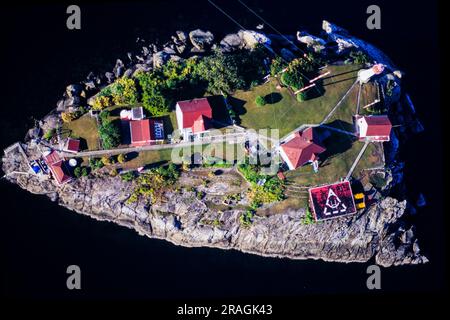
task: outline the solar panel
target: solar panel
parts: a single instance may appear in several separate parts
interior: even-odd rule
[[[163,123],[161,122],[155,122],[154,125],[154,129],[155,139],[158,140],[164,139],[164,132]]]
[[[132,109],[132,119],[135,120],[142,120],[144,118],[143,115],[143,108],[141,107],[137,107]]]

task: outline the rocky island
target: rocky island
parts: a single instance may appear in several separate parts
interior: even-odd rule
[[[403,74],[382,51],[331,23],[323,21],[322,34],[316,36],[302,30],[290,35],[265,34],[260,30],[240,30],[217,41],[213,33],[199,29],[189,32],[177,31],[170,41],[161,46],[146,44],[139,53],[128,53],[128,61],[118,59],[113,70],[100,75],[90,73],[85,80],[69,86],[53,110],[28,131],[25,142],[18,142],[5,149],[2,164],[5,179],[32,193],[44,195],[73,211],[134,229],[142,235],[163,239],[182,246],[233,249],[264,256],[344,262],[365,262],[373,259],[381,266],[426,263],[427,259],[420,251],[414,228],[406,217],[415,209],[401,194],[406,187],[403,182],[403,162],[399,155],[403,139],[422,130],[413,105],[401,82]]]

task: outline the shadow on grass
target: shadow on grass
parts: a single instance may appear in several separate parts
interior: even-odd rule
[[[280,93],[276,92],[272,92],[272,93],[266,95],[264,98],[267,104],[274,104],[280,102],[282,99],[282,95]]]
[[[231,125],[231,121],[230,116],[223,97],[220,95],[214,95],[216,96],[211,96],[207,97],[208,101],[211,106],[212,110],[212,117],[215,121],[215,128],[221,128],[226,126]]]
[[[113,117],[118,117],[120,116],[120,112],[124,109],[128,110],[132,108],[132,106],[125,106],[121,107],[118,107],[114,109],[109,111],[110,112],[110,116]]]
[[[168,134],[172,134],[174,131],[174,127],[172,123],[171,119],[169,115],[166,115],[159,118],[159,119],[163,121],[164,133],[166,139]]]
[[[87,150],[88,148],[87,140],[84,138],[78,138],[80,142],[80,144],[79,149],[82,150]]]
[[[347,74],[353,73],[359,70],[360,70],[359,66],[358,68],[344,72],[336,74],[332,74],[326,77],[322,78],[324,80],[329,79],[340,76]]]
[[[117,119],[113,121],[113,124],[118,126],[120,128],[122,144],[127,144],[125,145],[131,144],[131,138],[129,122],[130,121],[126,120]]]
[[[167,160],[163,160],[161,161],[160,161],[144,165],[144,169],[151,169],[160,167],[165,165],[169,162]]]
[[[324,125],[349,132],[354,132],[354,128],[353,124],[347,122],[342,120],[336,119],[329,123],[327,123]]]
[[[330,130],[331,134],[321,143],[327,149],[322,153],[320,155],[321,163],[321,167],[326,165],[327,160],[329,160],[336,156],[345,152],[351,148],[356,138],[343,133],[341,133]]]
[[[126,156],[127,161],[133,160],[134,159],[138,157],[139,155],[139,153],[135,151],[134,151],[127,153]]]
[[[339,83],[357,79],[357,76],[353,76],[355,77],[351,77],[339,80],[332,82],[326,83],[328,84],[323,84],[323,86],[327,86],[334,85]]]
[[[320,80],[316,82],[316,86],[313,87],[306,91],[307,99],[307,100],[311,100],[317,98],[318,98],[324,95],[326,91],[324,85],[323,87],[323,82],[324,81]]]
[[[246,101],[241,99],[236,98],[231,96],[229,96],[228,99],[229,104],[231,105],[236,115],[236,123],[238,124],[242,123],[241,122],[240,116],[246,114],[247,112],[246,108],[244,106],[246,103]]]

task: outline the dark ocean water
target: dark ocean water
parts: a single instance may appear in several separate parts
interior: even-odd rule
[[[64,209],[44,197],[32,195],[2,180],[0,184],[2,204],[1,208],[2,266],[2,295],[9,297],[49,297],[86,298],[103,297],[126,298],[171,298],[275,296],[293,296],[315,293],[366,293],[366,264],[344,264],[265,258],[236,252],[202,248],[191,249],[178,247],[163,241],[144,238],[133,231],[109,223],[99,222]],[[66,29],[65,5],[17,6],[3,6],[0,13],[2,47],[1,53],[2,89],[0,127],[2,148],[24,137],[34,118],[40,118],[55,106],[66,85],[83,79],[89,71],[109,71],[118,57],[125,58],[126,52],[135,48],[137,37],[154,41],[158,38],[163,42],[178,29],[188,31],[197,27],[212,30],[218,37],[238,29],[235,24],[206,1],[153,1],[126,4],[119,2],[82,5],[82,31],[70,31]],[[406,180],[412,197],[423,191],[429,204],[414,219],[423,252],[432,260],[428,265],[389,268],[382,271],[382,287],[384,292],[434,292],[443,288],[444,274],[444,229],[442,205],[442,154],[439,100],[439,65],[437,7],[432,0],[424,5],[403,1],[394,3],[377,1],[382,9],[382,30],[372,31],[365,28],[367,1],[294,1],[243,1],[281,32],[293,34],[301,27],[318,33],[323,18],[348,29],[354,34],[381,48],[406,74],[405,83],[426,130],[406,144],[402,155],[407,159]],[[262,22],[238,2],[217,0],[216,3],[245,27],[253,28]],[[82,272],[82,291],[74,292],[65,289],[66,267],[71,264],[80,265]],[[266,25],[265,32],[274,32]],[[430,164],[430,147],[433,160]]]

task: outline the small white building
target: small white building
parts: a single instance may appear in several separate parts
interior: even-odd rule
[[[387,115],[383,115],[379,116],[355,116],[355,127],[357,135],[360,141],[368,141],[381,142],[390,140],[390,134],[392,127],[392,125]]]
[[[362,69],[358,71],[358,79],[361,84],[367,83],[370,79],[372,76],[380,74],[384,71],[384,65],[380,64],[376,64],[371,67],[372,68],[366,69]]]

